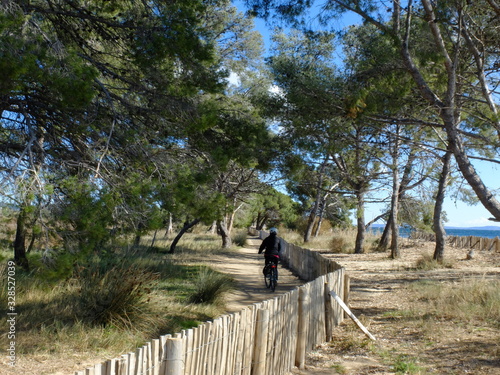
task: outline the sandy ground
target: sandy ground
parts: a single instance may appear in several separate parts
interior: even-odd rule
[[[351,280],[349,307],[376,338],[375,342],[368,340],[349,318],[334,330],[334,339],[308,354],[305,370],[294,369],[293,373],[302,375],[341,374],[360,375],[417,374],[436,375],[449,374],[500,375],[500,330],[476,321],[465,322],[444,318],[437,320],[433,317],[425,318],[424,301],[417,300],[410,287],[416,282],[430,282],[445,285],[458,285],[472,279],[481,280],[500,280],[500,253],[488,252],[477,252],[473,260],[466,260],[467,250],[446,247],[445,260],[450,264],[449,268],[424,271],[415,269],[416,262],[425,254],[432,255],[434,243],[405,240],[401,247],[401,259],[395,260],[389,259],[389,253],[343,254],[323,254],[343,265]],[[397,358],[403,365],[397,372]],[[419,367],[403,366],[410,362]],[[414,311],[408,316],[403,315],[409,311]],[[420,310],[423,317],[417,316]]]

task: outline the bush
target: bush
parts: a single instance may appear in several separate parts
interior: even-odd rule
[[[436,260],[433,259],[433,255],[431,254],[423,254],[416,262],[415,268],[418,270],[424,270],[428,271],[436,269],[445,268],[453,268],[453,265],[449,262],[441,262],[441,263]]]
[[[247,245],[247,234],[246,230],[238,230],[234,235],[233,239],[233,243],[237,245],[238,246],[243,247]]]
[[[348,253],[353,251],[349,251],[350,247],[348,242],[344,236],[333,236],[330,243],[330,250],[334,253]]]
[[[152,283],[157,279],[158,275],[140,268],[129,265],[122,261],[108,269],[99,262],[93,262],[78,271],[77,279],[79,288],[79,305],[76,314],[79,318],[92,324],[105,326],[111,324],[121,327],[132,327],[133,323],[141,318],[143,307],[151,290]]]
[[[189,303],[222,303],[224,294],[233,289],[233,280],[228,276],[217,272],[203,266],[200,271],[195,282],[195,290],[189,298]]]

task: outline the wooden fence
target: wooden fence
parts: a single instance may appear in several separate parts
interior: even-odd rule
[[[252,375],[273,375],[286,374],[295,366],[303,368],[307,352],[323,342],[331,340],[333,328],[342,322],[344,315],[341,306],[329,297],[332,290],[345,301],[348,292],[345,269],[335,262],[322,257],[317,253],[289,244],[282,240],[282,262],[290,269],[307,282],[302,286],[268,300],[248,306],[239,312],[225,315],[194,328],[172,335],[162,336],[131,352],[75,373],[75,375]],[[268,233],[262,231],[254,233],[262,239]]]
[[[472,236],[447,236],[446,239],[448,245],[458,248],[471,249],[482,251],[491,251],[500,252],[500,240],[498,237],[492,238],[488,238]],[[415,239],[419,239],[427,241],[435,241],[435,234],[433,233],[413,232],[411,238]]]

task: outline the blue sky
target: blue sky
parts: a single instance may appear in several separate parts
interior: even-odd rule
[[[472,206],[460,201],[456,201],[453,197],[447,196],[445,200],[443,208],[447,215],[448,220],[444,225],[450,227],[471,227],[498,226],[500,229],[500,223],[495,222],[488,220],[492,215],[479,203]],[[483,162],[479,163],[474,163],[479,175],[488,188],[494,191],[500,191],[500,165],[496,164]],[[382,206],[375,204],[368,204],[366,208],[365,219],[367,223],[382,213]],[[500,196],[495,194],[497,200],[500,200]]]
[[[446,197],[444,205],[444,210],[447,214],[448,220],[445,224],[446,226],[463,227],[498,226],[500,227],[500,223],[492,222],[487,219],[493,216],[479,203],[471,206],[463,202],[457,201],[450,197]],[[498,164],[474,161],[473,163],[486,186],[490,189],[494,191],[498,190],[500,193],[500,165]],[[270,49],[270,31],[269,27],[264,20],[256,19],[254,21],[256,28],[263,36],[266,49]],[[336,27],[341,29],[353,24],[360,22],[360,17],[353,15],[349,15],[337,21]],[[366,209],[366,214],[365,218],[367,222],[379,215],[382,208],[380,205],[368,205]],[[233,2],[242,12],[246,8],[242,5],[242,1],[235,1]],[[500,195],[496,198],[500,201]]]

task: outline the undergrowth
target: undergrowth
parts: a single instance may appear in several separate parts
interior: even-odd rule
[[[220,239],[215,235],[193,233],[185,236],[174,254],[167,254],[171,239],[157,240],[153,249],[150,238],[143,238],[143,246],[107,250],[91,256],[85,260],[77,259],[71,266],[72,271],[60,273],[42,263],[40,254],[29,254],[32,271],[28,273],[18,270],[16,277],[16,310],[20,318],[17,323],[17,350],[19,354],[61,353],[67,351],[121,354],[137,347],[149,340],[163,334],[179,332],[183,329],[190,328],[224,313],[224,294],[232,287],[231,279],[204,266],[207,257],[220,251]],[[7,280],[5,266],[0,268],[1,301],[6,301]],[[0,331],[7,329],[5,320],[0,323]],[[0,257],[8,259],[10,254],[2,251]],[[7,308],[2,302],[1,309]]]

